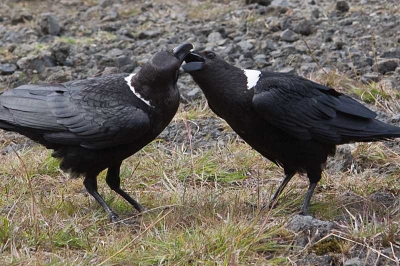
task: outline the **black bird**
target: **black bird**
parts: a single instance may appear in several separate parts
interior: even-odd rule
[[[234,131],[252,147],[264,156],[276,164],[284,168],[285,177],[272,198],[271,204],[277,199],[287,184],[297,172],[306,172],[309,179],[310,184],[302,209],[302,214],[307,214],[309,203],[315,188],[320,179],[328,155],[334,155],[336,145],[352,142],[367,142],[400,137],[400,128],[386,124],[375,119],[376,114],[352,98],[336,91],[331,88],[294,75],[265,71],[239,69],[225,62],[222,58],[211,51],[191,52],[185,59],[186,63],[182,66],[185,71],[189,73],[204,93],[212,110],[219,116],[227,121]]]
[[[119,74],[96,78],[68,82],[60,84],[26,85],[4,92],[0,97],[0,128],[9,131],[14,131],[26,136],[50,149],[54,150],[52,156],[61,160],[60,168],[75,175],[84,175],[84,186],[109,215],[112,221],[118,221],[119,217],[106,203],[97,190],[97,175],[103,170],[108,168],[106,179],[108,186],[124,198],[139,212],[145,209],[120,188],[120,168],[122,161],[138,151],[157,137],[173,118],[179,106],[180,96],[176,84],[180,67],[185,57],[193,48],[192,44],[184,43],[175,48],[172,53],[164,51],[156,53],[142,68],[137,74]]]

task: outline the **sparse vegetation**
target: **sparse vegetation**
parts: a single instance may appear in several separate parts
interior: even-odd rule
[[[171,265],[237,265],[260,264],[286,265],[297,257],[309,253],[346,255],[346,251],[364,244],[376,253],[382,248],[391,247],[398,253],[400,243],[399,202],[385,208],[369,199],[369,195],[377,191],[388,191],[398,197],[400,189],[397,180],[398,166],[399,162],[396,151],[383,144],[360,144],[353,154],[356,163],[363,164],[363,172],[343,172],[326,174],[318,189],[315,202],[309,210],[321,220],[339,220],[334,235],[305,249],[292,247],[296,235],[285,229],[285,224],[292,214],[296,213],[307,186],[307,179],[297,176],[282,196],[278,206],[270,212],[251,208],[249,203],[261,204],[266,202],[282,177],[281,170],[271,164],[239,139],[235,139],[221,146],[214,146],[210,150],[196,149],[177,143],[155,141],[127,160],[121,172],[124,188],[148,208],[146,212],[138,216],[129,204],[109,190],[104,182],[105,174],[99,176],[100,192],[124,220],[124,225],[111,225],[101,207],[84,192],[81,179],[71,179],[65,174],[58,170],[57,163],[44,148],[37,146],[13,154],[1,155],[0,175],[2,179],[0,190],[0,262],[9,265],[43,264],[72,265],[96,264],[101,265],[123,264],[146,265],[164,264]],[[213,117],[202,102],[189,108],[182,108],[174,120],[175,124],[189,118]],[[350,191],[357,202],[348,197],[343,197],[344,191]],[[393,262],[396,258],[389,255],[389,261]],[[383,171],[388,174],[376,174]]]
[[[109,189],[105,182],[105,172],[99,175],[99,191],[125,222],[120,225],[111,224],[106,213],[84,190],[81,178],[71,178],[59,169],[57,161],[50,156],[51,152],[38,145],[20,150],[27,139],[0,130],[0,151],[9,146],[16,146],[18,151],[0,155],[0,265],[293,265],[310,253],[334,256],[339,265],[352,257],[372,258],[371,266],[379,259],[382,265],[399,265],[400,253],[400,150],[399,141],[356,144],[351,150],[349,167],[344,169],[328,168],[316,190],[310,212],[319,220],[334,221],[334,230],[321,240],[308,243],[306,247],[296,245],[297,234],[286,229],[286,224],[298,211],[309,183],[304,175],[296,175],[281,196],[275,209],[268,211],[255,208],[267,202],[283,177],[282,169],[268,161],[237,137],[216,139],[212,131],[199,137],[200,128],[213,119],[223,136],[231,134],[230,126],[214,115],[204,100],[190,100],[175,116],[173,123],[187,126],[177,139],[172,141],[158,139],[124,162],[121,169],[122,185],[130,195],[149,209],[140,215],[125,201]],[[156,51],[166,49],[184,41],[195,42],[198,50],[212,44],[217,52],[225,52],[234,64],[255,63],[256,55],[265,54],[268,65],[262,61],[257,68],[281,69],[290,65],[298,74],[309,73],[308,78],[349,94],[390,118],[400,112],[400,95],[397,82],[388,88],[384,81],[397,76],[397,70],[386,73],[376,72],[375,66],[391,48],[397,48],[396,21],[400,8],[394,1],[368,1],[364,6],[352,0],[350,13],[334,15],[336,2],[318,1],[287,1],[296,8],[248,7],[242,1],[212,0],[198,1],[179,0],[131,1],[105,1],[91,0],[73,1],[5,0],[1,10],[1,32],[0,63],[15,63],[22,57],[47,53],[56,42],[65,42],[71,46],[70,60],[73,66],[62,66],[72,72],[71,79],[90,77],[104,69],[105,65],[99,65],[96,56],[105,54],[112,49],[121,49],[133,62],[129,72]],[[0,91],[24,84],[44,82],[47,76],[19,68],[14,74],[0,77]],[[281,42],[282,31],[297,25],[307,18],[316,29],[308,36],[299,35],[299,41],[291,43]],[[53,13],[58,19],[62,30],[59,35],[46,39],[40,29],[41,13]],[[139,34],[147,29],[159,31],[160,35],[139,41]],[[34,18],[13,25],[10,21],[25,11]],[[180,91],[186,96],[194,87],[182,74],[180,81],[186,91]],[[209,33],[221,32],[222,42],[207,44]],[[365,73],[377,73],[368,85],[360,82]],[[357,65],[357,53],[346,54],[349,48],[357,48],[363,64]],[[241,41],[253,43],[254,48],[244,49],[237,44]],[[318,69],[310,71],[309,63],[315,63]],[[194,145],[189,138],[204,140]],[[371,66],[364,65],[371,58]],[[337,156],[333,164],[340,163]]]

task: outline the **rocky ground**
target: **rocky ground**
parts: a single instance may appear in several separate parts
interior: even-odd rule
[[[212,49],[221,54],[231,63],[243,68],[254,68],[294,73],[312,78],[320,74],[336,72],[357,81],[374,84],[400,94],[400,6],[397,0],[359,0],[339,1],[317,0],[281,0],[213,1],[157,0],[153,1],[105,0],[43,0],[3,0],[0,4],[0,92],[27,83],[65,82],[71,80],[122,72],[136,72],[156,51],[169,50],[184,41],[193,42],[197,50]],[[192,129],[194,146],[203,148],[234,137],[234,133],[224,129],[221,121],[215,118],[207,119],[196,118],[189,125]],[[201,92],[187,75],[181,75],[178,85],[181,91],[183,109],[205,101]],[[161,138],[183,142],[187,141],[187,125],[173,122],[162,134]],[[399,123],[399,115],[394,112],[379,112],[380,117],[388,122]],[[346,147],[340,150],[337,160],[345,168],[349,152]],[[322,261],[317,265],[329,265],[329,258],[311,256],[310,261]],[[344,265],[361,265],[356,250],[353,261],[346,261]],[[15,135],[1,133],[0,141],[4,142]],[[19,146],[24,147],[27,142],[21,138]],[[330,168],[338,169],[334,160]],[[303,265],[313,263],[306,260]]]

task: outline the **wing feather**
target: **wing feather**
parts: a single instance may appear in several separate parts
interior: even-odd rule
[[[253,108],[268,122],[283,130],[294,137],[303,140],[315,139],[321,141],[336,144],[351,140],[361,140],[389,134],[390,132],[394,132],[394,127],[385,124],[374,119],[377,114],[350,97],[342,94],[330,88],[296,76],[276,77],[270,77],[259,80],[255,88],[255,94],[253,98]]]
[[[133,98],[137,97],[130,90],[124,79],[124,75],[115,75],[113,80],[102,82],[101,78],[111,78],[106,77],[66,83],[58,85],[26,85],[5,92],[0,98],[0,106],[6,122],[16,126],[35,130],[35,132],[42,132],[44,138],[53,143],[73,145],[78,145],[91,149],[103,149],[129,143],[143,136],[150,128],[150,120],[145,111],[135,104],[138,100],[132,100],[128,97],[121,97],[121,95],[128,95]],[[104,87],[114,84],[114,88]]]

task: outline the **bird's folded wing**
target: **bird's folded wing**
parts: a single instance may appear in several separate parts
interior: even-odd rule
[[[325,86],[297,77],[283,79],[279,78],[269,78],[256,85],[253,101],[253,107],[266,121],[274,125],[294,137],[303,140],[314,139],[330,143],[341,143],[343,135],[348,136],[361,137],[368,134],[368,125],[371,118],[375,118],[376,114],[353,99]]]
[[[148,115],[129,101],[118,99],[108,91],[104,92],[95,88],[75,87],[68,87],[61,85],[29,85],[5,92],[0,99],[0,104],[10,112],[13,120],[6,122],[22,127],[29,128],[37,132],[41,132],[46,140],[55,143],[71,145],[78,145],[90,149],[103,149],[129,143],[143,136],[150,129],[150,121]]]

